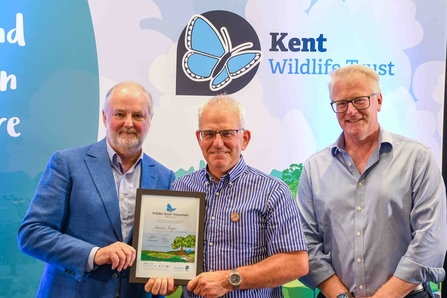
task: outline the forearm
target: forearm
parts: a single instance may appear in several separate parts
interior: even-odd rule
[[[374,294],[373,298],[382,298],[395,297],[397,298],[406,296],[409,293],[415,288],[419,285],[407,282],[394,276],[393,276]]]
[[[343,293],[349,292],[350,291],[346,287],[335,274],[330,277],[318,285],[318,289],[323,293],[326,298],[336,298],[337,295]]]
[[[271,256],[256,264],[237,268],[242,277],[242,283],[240,288],[243,289],[270,288],[280,286],[307,274],[308,272],[308,260],[307,251],[297,251],[295,252],[281,253]]]
[[[36,225],[30,227],[26,226],[19,233],[18,241],[20,250],[25,253],[42,261],[51,264],[60,268],[63,270],[68,268],[82,275],[84,273],[89,254],[94,245],[66,234],[63,234],[56,230],[44,225]]]

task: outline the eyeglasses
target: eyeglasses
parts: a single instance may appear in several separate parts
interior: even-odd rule
[[[362,110],[367,109],[370,105],[370,98],[375,95],[377,93],[373,93],[372,95],[366,96],[357,97],[353,99],[349,100],[343,100],[331,102],[331,106],[334,112],[337,113],[343,113],[347,111],[349,103],[353,103],[351,104],[358,110]]]
[[[202,140],[213,140],[216,136],[217,134],[221,134],[220,135],[223,140],[228,140],[232,138],[239,132],[245,129],[241,128],[241,129],[221,130],[222,131],[205,130],[199,131],[200,135]]]

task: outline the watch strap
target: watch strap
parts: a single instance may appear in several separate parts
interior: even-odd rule
[[[347,293],[342,293],[337,295],[336,297],[339,298],[355,298],[354,294],[350,292],[345,292]]]

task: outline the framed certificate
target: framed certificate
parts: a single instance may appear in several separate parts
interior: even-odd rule
[[[130,282],[137,283],[146,283],[150,277],[173,277],[175,285],[185,285],[193,278],[202,272],[204,225],[205,203],[205,193],[163,190],[137,189],[133,237],[132,245],[136,251],[136,259],[131,268]]]

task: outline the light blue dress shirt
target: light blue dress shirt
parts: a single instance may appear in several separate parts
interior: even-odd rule
[[[359,173],[349,154],[345,151],[343,133],[336,143],[312,155],[305,163],[298,190],[298,202],[309,251],[310,270],[308,275],[300,279],[305,285],[314,288],[335,273],[341,281],[356,297],[371,296],[393,275],[405,281],[417,284],[430,281],[438,283],[444,279],[443,262],[447,247],[447,224],[445,188],[441,174],[430,148],[414,140],[387,132],[380,126],[378,147],[371,155],[363,173]]]
[[[140,188],[141,168],[141,164],[143,156],[143,151],[141,151],[140,157],[134,165],[125,172],[124,167],[120,158],[111,147],[107,142],[107,150],[110,158],[119,201],[122,236],[125,243],[133,226],[135,209],[136,195],[137,188]]]
[[[126,172],[125,172],[120,158],[107,141],[107,150],[111,165],[116,187],[117,194],[119,201],[121,225],[123,240],[126,243],[134,223],[135,206],[136,198],[136,190],[140,187],[141,171],[141,163],[143,156],[143,151],[141,152],[140,157],[134,165]],[[94,269],[94,257],[99,247],[94,247],[91,251],[86,266],[86,272],[89,272]]]
[[[307,250],[304,236],[302,232],[298,207],[287,185],[280,180],[246,165],[242,156],[240,162],[216,183],[205,168],[180,178],[173,182],[171,189],[176,190],[206,192],[206,204],[203,267],[204,272],[220,270],[225,270],[258,263],[270,256],[278,253]],[[249,290],[236,290],[228,293],[222,297],[254,297],[258,298],[267,297],[283,297],[281,287]],[[183,297],[199,297],[183,288]],[[232,221],[231,216],[235,212],[241,217],[236,221]]]

